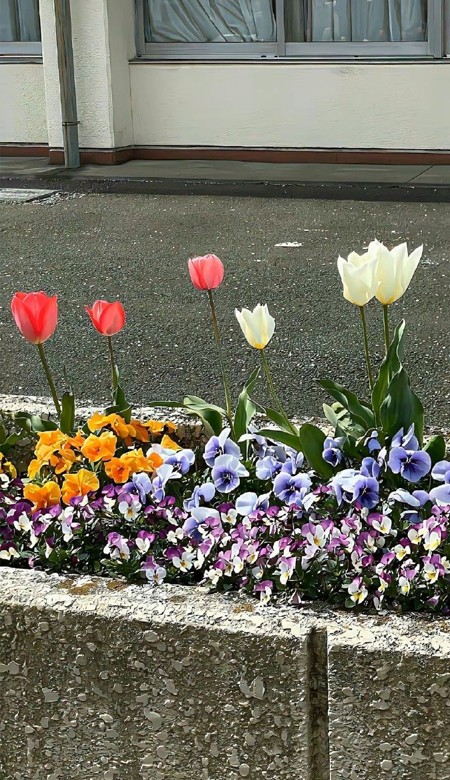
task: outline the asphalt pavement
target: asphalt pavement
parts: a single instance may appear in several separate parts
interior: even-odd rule
[[[181,399],[186,392],[194,393],[217,403],[222,401],[219,369],[209,319],[207,297],[192,287],[187,271],[187,258],[210,251],[221,256],[227,272],[216,299],[234,394],[258,361],[258,354],[245,343],[234,314],[234,308],[266,302],[276,321],[276,332],[267,353],[280,394],[290,412],[300,416],[319,415],[325,394],[314,382],[317,377],[333,378],[364,394],[366,383],[358,311],[343,299],[336,264],[338,255],[361,249],[375,237],[390,245],[406,240],[412,248],[424,243],[424,256],[406,296],[391,308],[392,322],[407,318],[406,366],[427,408],[429,424],[448,427],[450,388],[449,353],[450,249],[450,204],[265,199],[245,197],[102,194],[74,194],[33,203],[0,205],[0,394],[46,394],[46,385],[34,348],[23,340],[13,324],[8,303],[16,290],[42,290],[59,295],[60,323],[47,348],[48,359],[54,369],[59,389],[71,383],[79,399],[102,404],[109,394],[109,370],[106,341],[93,330],[83,307],[98,298],[121,299],[127,311],[127,328],[114,339],[117,358],[129,396],[138,405],[154,400]],[[382,308],[373,301],[367,308],[374,360],[382,359]],[[257,397],[264,401],[264,387],[261,382]]]

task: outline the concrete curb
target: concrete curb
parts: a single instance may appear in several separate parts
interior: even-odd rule
[[[391,183],[381,184],[373,183],[363,184],[359,183],[309,182],[244,181],[187,179],[116,178],[112,179],[91,178],[76,179],[51,172],[45,175],[14,177],[10,174],[0,175],[1,187],[19,189],[51,188],[64,193],[107,194],[124,194],[181,195],[195,195],[243,197],[334,200],[338,201],[353,200],[358,201],[446,203],[450,201],[450,186],[443,184],[401,184]]]
[[[370,617],[317,608],[299,611],[289,607],[265,607],[236,595],[209,594],[207,589],[164,586],[156,589],[98,578],[78,579],[5,568],[0,569],[0,732],[0,780],[148,780],[239,780],[246,777],[256,780],[378,780],[385,777],[407,780],[447,780],[450,776],[450,622],[444,618],[386,615]]]

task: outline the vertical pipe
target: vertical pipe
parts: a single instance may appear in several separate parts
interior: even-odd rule
[[[80,167],[77,109],[74,72],[70,0],[54,0],[56,36],[60,88],[65,168],[76,168]]]

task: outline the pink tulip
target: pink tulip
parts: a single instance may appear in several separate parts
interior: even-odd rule
[[[206,291],[216,289],[222,282],[224,275],[224,267],[222,261],[215,255],[209,254],[207,255],[190,259],[188,265],[190,277],[193,284],[196,289]]]
[[[41,344],[51,337],[56,329],[58,314],[57,296],[48,297],[43,291],[27,293],[21,292],[14,293],[11,303],[11,309],[16,325],[25,339],[34,344]]]
[[[91,309],[85,305],[85,308],[90,317],[93,325],[100,334],[109,337],[119,332],[125,326],[125,312],[122,304],[117,301],[112,303],[102,300],[96,300]]]

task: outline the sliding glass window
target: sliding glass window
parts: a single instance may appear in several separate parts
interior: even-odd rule
[[[213,58],[332,57],[443,57],[444,25],[444,0],[175,0],[136,0],[138,52],[141,56],[168,58]],[[450,15],[450,0],[445,1]]]
[[[0,0],[0,54],[41,54],[41,38],[38,0]]]

